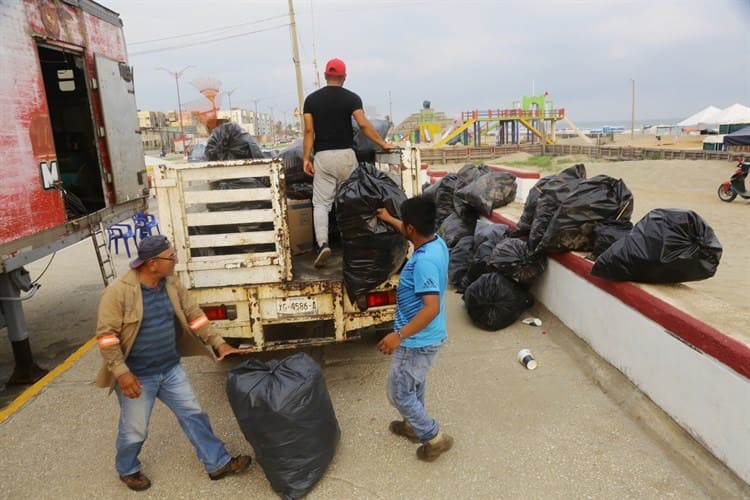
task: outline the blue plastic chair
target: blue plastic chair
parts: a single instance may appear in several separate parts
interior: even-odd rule
[[[138,212],[133,217],[137,239],[142,239],[153,234],[152,233],[153,229],[156,229],[157,234],[161,234],[158,222],[154,215],[143,212]]]
[[[107,228],[108,240],[108,248],[110,251],[113,240],[115,244],[115,253],[119,255],[119,241],[122,240],[124,244],[128,258],[132,256],[129,249],[129,239],[133,239],[135,246],[136,244],[136,237],[132,227],[127,223],[120,223],[118,224],[113,224]]]

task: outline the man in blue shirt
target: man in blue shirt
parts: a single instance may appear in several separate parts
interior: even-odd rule
[[[417,450],[417,457],[422,460],[432,462],[453,446],[453,438],[440,430],[439,423],[426,412],[424,401],[426,376],[434,363],[447,337],[444,297],[447,285],[449,254],[446,244],[435,232],[436,207],[434,202],[427,197],[419,196],[406,200],[401,206],[401,220],[394,217],[384,208],[378,210],[378,217],[400,231],[414,246],[414,253],[401,271],[397,293],[397,305],[394,324],[395,330],[384,337],[378,344],[378,349],[385,354],[393,354],[387,382],[387,395],[390,402],[399,412],[404,419],[391,422],[389,428],[392,433],[405,437],[411,441],[423,443]]]

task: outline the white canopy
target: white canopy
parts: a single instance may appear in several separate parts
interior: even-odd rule
[[[719,124],[727,124],[750,123],[750,108],[737,103],[723,110],[715,116],[711,117]]]
[[[714,124],[718,123],[713,118],[721,112],[721,109],[714,106],[709,106],[678,123],[677,126],[686,127],[696,126],[706,124]]]

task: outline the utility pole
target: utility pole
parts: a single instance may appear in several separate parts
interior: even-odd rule
[[[392,122],[394,122],[394,120],[392,112],[392,105],[391,92],[389,89],[388,94],[388,98],[389,116],[389,120]]]
[[[274,106],[269,106],[270,111],[271,125],[271,134],[273,145],[276,145],[276,125],[274,117]]]
[[[258,106],[258,102],[262,99],[253,99],[252,101],[254,104],[254,119],[255,131],[256,139],[259,139],[261,134],[260,133],[259,127]]]
[[[177,91],[178,107],[178,115],[180,128],[180,132],[182,140],[183,148],[183,153],[186,158],[188,156],[187,152],[186,141],[184,130],[182,115],[181,104],[180,92],[179,87],[179,79],[182,75],[187,69],[196,66],[189,65],[177,72],[174,72],[170,70],[163,67],[156,68],[167,72],[172,75],[175,79],[176,87]]]
[[[300,111],[303,109],[303,105],[304,99],[300,63],[296,29],[296,25],[293,4],[293,0],[288,0],[290,23],[290,30],[292,41],[293,55],[293,59],[295,66],[296,78],[297,82],[298,104]],[[300,118],[301,126],[302,122]]]
[[[635,106],[635,80],[631,78],[632,86],[632,95],[631,122],[631,142],[634,138],[634,128]]]
[[[310,0],[311,15],[312,23],[312,37],[313,55],[314,81],[316,89],[319,89],[321,85],[320,83],[319,72],[317,64],[316,45],[315,26],[313,4],[313,0]],[[300,113],[302,111],[300,107]]]
[[[230,120],[231,118],[231,108],[232,110],[231,101],[231,95],[238,89],[236,88],[226,92],[228,101],[228,107],[230,114]]]

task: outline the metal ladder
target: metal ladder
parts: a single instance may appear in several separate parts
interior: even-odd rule
[[[101,222],[92,227],[91,237],[97,257],[101,273],[105,287],[115,280],[117,276],[117,274],[107,243],[107,239],[103,225]]]

